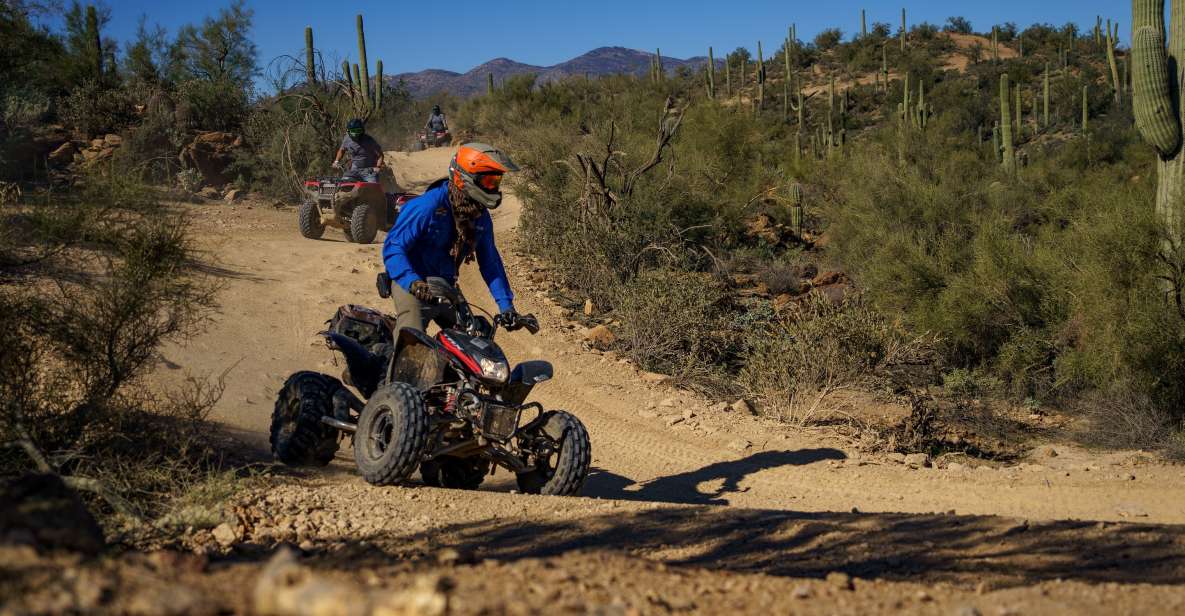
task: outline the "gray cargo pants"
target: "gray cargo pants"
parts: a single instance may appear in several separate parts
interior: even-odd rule
[[[450,327],[456,324],[456,317],[454,309],[450,306],[424,303],[397,284],[392,283],[391,294],[395,309],[397,332],[408,327],[425,333],[429,323],[434,322],[441,328]]]

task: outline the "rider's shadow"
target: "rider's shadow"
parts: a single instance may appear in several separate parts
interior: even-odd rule
[[[659,478],[641,483],[600,468],[593,468],[585,484],[583,495],[602,498],[686,504],[728,504],[727,494],[744,493],[748,488],[741,488],[740,483],[749,475],[768,469],[784,466],[802,466],[826,460],[841,460],[847,457],[842,451],[830,448],[819,448],[790,451],[763,451],[741,459],[711,464],[700,469]]]

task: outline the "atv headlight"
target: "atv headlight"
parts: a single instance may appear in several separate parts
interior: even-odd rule
[[[505,382],[509,379],[509,366],[507,362],[503,361],[498,361],[486,358],[480,358],[479,364],[483,377],[500,383]]]

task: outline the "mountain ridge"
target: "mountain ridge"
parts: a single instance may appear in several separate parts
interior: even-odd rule
[[[438,69],[430,69],[393,75],[386,78],[393,84],[401,81],[415,99],[446,93],[466,98],[485,92],[490,74],[494,75],[495,82],[501,84],[507,77],[535,73],[539,83],[556,81],[575,75],[599,76],[617,74],[648,74],[653,53],[617,46],[602,46],[558,64],[547,66],[532,65],[501,57],[487,61],[463,73]],[[701,56],[684,59],[662,56],[664,70],[671,72],[684,67],[699,69],[709,60]],[[722,66],[722,60],[717,59],[717,64]]]

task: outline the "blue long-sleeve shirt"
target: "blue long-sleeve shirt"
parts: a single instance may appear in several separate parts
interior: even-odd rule
[[[406,202],[384,242],[382,254],[388,276],[402,288],[409,291],[412,283],[430,277],[440,277],[455,285],[458,273],[456,264],[450,252],[457,237],[446,183],[442,182],[430,188],[425,194]],[[513,309],[513,296],[502,259],[494,243],[492,219],[488,211],[484,209],[475,223],[476,239],[475,254],[481,273],[499,309],[503,311]]]

